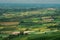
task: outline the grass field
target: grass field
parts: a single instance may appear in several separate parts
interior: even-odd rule
[[[30,11],[32,10],[28,11],[15,11],[17,12],[13,11],[11,10],[13,9],[7,9],[3,10],[6,12],[4,13],[0,16],[0,40],[59,40],[60,38],[60,9],[56,8],[44,8],[42,9],[34,10]],[[8,12],[5,10],[10,10]],[[17,8],[16,10],[18,10]],[[28,9],[27,8],[27,10],[28,10]],[[2,12],[3,12],[3,11],[2,10]],[[13,34],[12,35],[12,33],[13,33]]]

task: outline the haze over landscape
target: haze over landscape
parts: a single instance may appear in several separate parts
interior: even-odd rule
[[[0,40],[60,40],[60,0],[0,0]]]
[[[0,0],[0,3],[32,3],[43,4],[53,4],[51,3],[56,4],[60,4],[60,0]]]
[[[60,0],[0,0],[0,7],[16,7],[14,8],[19,7],[23,8],[26,7],[24,8],[28,7],[26,8],[31,7],[60,7]]]

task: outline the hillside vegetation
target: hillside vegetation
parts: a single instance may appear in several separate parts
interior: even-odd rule
[[[6,9],[4,8],[0,8],[0,40],[59,40],[60,38],[60,9],[58,8],[35,8],[23,9],[19,8],[15,9],[16,8],[10,8]]]

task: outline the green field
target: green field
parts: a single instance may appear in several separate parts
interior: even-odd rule
[[[2,10],[0,13],[0,40],[59,40],[60,38],[60,9],[58,8],[41,8],[43,9],[40,8],[36,10],[29,9],[25,9],[26,11],[23,10],[21,9],[18,9],[13,10],[13,8],[11,9],[7,8],[9,9],[3,9],[1,8],[0,10]],[[21,12],[17,10],[22,10]],[[18,11],[14,11],[16,10]],[[8,11],[7,12],[7,10],[8,10]]]

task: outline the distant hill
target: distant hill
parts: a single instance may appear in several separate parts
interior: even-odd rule
[[[39,7],[43,7],[41,8],[46,7],[60,7],[60,4],[22,4],[10,3],[0,3],[0,7],[6,7],[10,8],[8,7],[15,8],[31,8],[36,7],[34,8]]]

